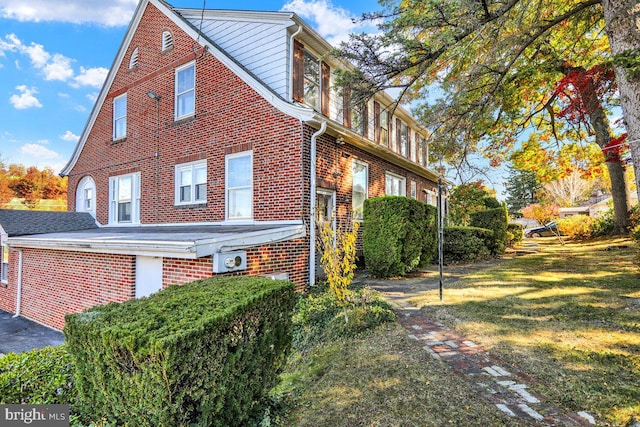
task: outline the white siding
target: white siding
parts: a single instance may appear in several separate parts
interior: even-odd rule
[[[276,23],[255,22],[215,19],[206,19],[202,26],[202,32],[222,48],[232,57],[261,80],[273,90],[287,100],[287,85],[289,72],[288,61],[288,45],[289,39],[285,25]],[[198,28],[200,21],[192,18],[191,23]]]

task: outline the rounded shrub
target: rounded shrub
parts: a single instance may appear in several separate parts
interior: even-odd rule
[[[486,259],[491,256],[491,252],[487,246],[493,244],[494,239],[492,230],[475,227],[444,227],[444,237],[443,246],[444,258],[446,262],[468,262]]]
[[[570,239],[590,239],[593,235],[594,224],[596,221],[592,217],[585,215],[574,215],[568,217],[562,218],[558,220],[558,229],[561,234],[566,236]]]

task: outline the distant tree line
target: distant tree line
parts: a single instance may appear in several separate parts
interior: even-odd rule
[[[37,208],[41,200],[62,200],[66,202],[67,192],[67,179],[55,174],[52,168],[46,167],[41,170],[34,166],[25,167],[19,164],[11,164],[7,166],[0,160],[0,207],[6,207],[15,198],[20,199],[22,204],[31,209]]]

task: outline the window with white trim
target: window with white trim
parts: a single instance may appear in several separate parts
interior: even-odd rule
[[[127,93],[114,98],[113,103],[113,141],[126,137],[127,117]]]
[[[417,185],[416,181],[410,181],[410,197],[414,199],[417,199]]]
[[[175,168],[175,205],[199,204],[206,203],[207,199],[206,191],[207,171],[207,165],[206,160],[176,165]]]
[[[394,174],[390,172],[385,172],[385,194],[388,195],[402,196],[406,196],[406,178],[399,175]]]
[[[308,51],[304,49],[304,96],[304,103],[315,109],[320,109],[320,62],[315,56]]]
[[[88,212],[95,218],[96,213],[95,198],[95,183],[91,176],[86,176],[81,179],[78,185],[76,192],[76,212]]]
[[[253,215],[253,178],[252,151],[246,151],[225,156],[225,185],[226,207],[226,217],[230,220],[252,219]]]
[[[0,257],[1,261],[0,268],[0,281],[3,283],[8,283],[8,277],[9,257],[9,253],[8,246],[3,242],[0,246]]]
[[[109,224],[139,224],[140,220],[140,172],[112,177],[109,178],[110,195],[109,196]]]
[[[195,110],[195,63],[191,62],[176,69],[175,74],[175,119],[179,119],[185,117],[193,115]]]
[[[352,205],[353,219],[362,220],[363,216],[364,201],[368,198],[368,164],[354,159],[352,165]]]
[[[401,122],[401,126],[400,135],[401,138],[400,143],[400,154],[404,157],[408,157],[408,146],[409,142],[408,127],[404,122]]]

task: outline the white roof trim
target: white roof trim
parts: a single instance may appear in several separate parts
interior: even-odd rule
[[[140,240],[103,236],[98,236],[90,238],[66,237],[59,235],[65,233],[58,233],[54,236],[48,237],[44,235],[18,236],[6,239],[12,247],[85,252],[108,254],[118,254],[169,257],[193,259],[207,256],[224,251],[243,249],[300,238],[306,236],[306,229],[304,224],[249,232],[229,233],[219,237],[195,240],[174,241],[145,239]]]
[[[131,41],[139,25],[142,16],[148,4],[152,4],[194,40],[198,40],[198,31],[179,16],[161,0],[142,0],[135,12],[124,39],[109,72],[78,143],[69,162],[62,170],[60,174],[64,176],[68,175],[76,163],[91,131],[122,62]],[[272,105],[284,113],[303,121],[311,121],[316,115],[312,109],[287,102],[278,96],[232,59],[207,40],[205,34],[199,36],[200,44],[246,83]]]

